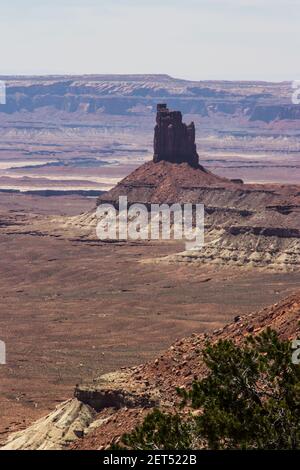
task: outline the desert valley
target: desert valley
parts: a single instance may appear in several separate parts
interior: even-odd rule
[[[291,83],[207,81],[200,82],[176,79],[166,75],[101,75],[95,76],[3,77],[7,84],[7,104],[0,108],[0,218],[1,282],[0,337],[7,347],[7,364],[0,366],[0,442],[4,449],[104,449],[119,440],[123,432],[132,430],[155,405],[170,410],[176,400],[173,387],[191,384],[204,370],[199,355],[206,339],[230,338],[239,343],[250,333],[257,334],[269,325],[277,330],[281,338],[292,340],[299,336],[300,300],[300,155],[299,106],[291,104]],[[205,209],[205,246],[188,252],[182,240],[98,240],[96,209],[101,203],[110,203],[118,210],[118,198],[125,195],[129,204],[202,203]]]

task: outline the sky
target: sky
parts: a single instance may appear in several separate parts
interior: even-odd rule
[[[299,55],[300,47],[300,0],[63,0],[0,0],[0,75],[19,74],[60,74],[151,73],[168,74],[174,77],[196,80],[226,79],[231,80],[266,80],[275,81],[300,79]]]

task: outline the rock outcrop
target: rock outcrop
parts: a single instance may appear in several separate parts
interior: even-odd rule
[[[85,437],[95,429],[100,428],[107,423],[117,410],[138,410],[138,414],[142,410],[149,410],[160,405],[160,391],[153,386],[148,390],[147,381],[142,382],[134,372],[138,369],[134,367],[121,371],[117,371],[100,376],[87,385],[76,386],[73,398],[58,405],[55,410],[45,417],[38,420],[26,429],[11,434],[4,446],[0,450],[62,450],[69,446],[77,439]]]
[[[62,403],[56,407],[56,409],[45,417],[38,420],[25,430],[14,433],[10,436],[5,446],[2,447],[1,450],[61,450],[79,437],[82,437],[84,432],[95,419],[96,413],[91,407],[74,398]]]
[[[299,257],[300,249],[300,225],[299,221],[300,199],[300,187],[295,185],[259,184],[244,184],[241,179],[230,180],[211,173],[200,165],[195,143],[195,131],[193,123],[188,126],[182,122],[182,114],[177,111],[170,111],[164,103],[157,106],[157,115],[154,140],[154,158],[137,169],[121,181],[112,189],[98,198],[97,204],[110,203],[118,210],[119,196],[126,196],[129,205],[141,202],[151,209],[151,204],[196,204],[203,203],[205,208],[205,248],[195,252],[185,252],[170,256],[163,260],[152,260],[157,262],[165,261],[169,262],[223,265],[260,268],[279,271],[298,271],[300,267]]]
[[[254,268],[266,269],[277,272],[300,271],[300,242],[299,235],[296,235],[293,230],[289,233],[288,229],[276,228],[249,227],[243,226],[227,227],[210,229],[205,248],[201,250],[187,251],[167,256],[159,260],[156,258],[151,261],[155,263],[167,263],[200,265],[207,264],[227,267]]]
[[[195,138],[195,127],[193,121],[188,125],[182,122],[182,115],[180,111],[171,111],[168,109],[166,104],[158,104],[157,107],[156,123],[154,137],[154,156],[153,161],[156,163],[163,160],[173,163],[187,163],[194,167],[198,167],[199,159],[196,149]]]
[[[137,407],[150,408],[156,406],[159,402],[157,394],[153,388],[149,394],[144,384],[132,379],[128,371],[104,374],[90,384],[77,385],[74,392],[74,397],[86,405],[91,407],[98,412],[106,408],[113,408],[118,409],[123,407],[132,408],[139,408]]]

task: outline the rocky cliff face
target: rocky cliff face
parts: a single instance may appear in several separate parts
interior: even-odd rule
[[[153,160],[155,163],[163,160],[173,163],[181,163],[185,162],[196,168],[199,162],[199,158],[197,154],[195,140],[195,127],[193,121],[191,124],[187,125],[182,122],[182,115],[180,111],[169,111],[166,104],[158,104],[157,109],[156,124],[154,134],[154,156]]]
[[[300,120],[299,106],[291,104],[292,88],[289,82],[278,83],[252,82],[198,81],[181,80],[165,75],[85,75],[79,76],[12,77],[0,76],[0,80],[5,80],[7,89],[7,102],[5,106],[0,106],[0,114],[11,114],[22,111],[37,112],[47,107],[49,115],[50,110],[68,113],[78,112],[84,115],[98,113],[105,113],[111,115],[131,115],[136,113],[146,115],[155,111],[156,103],[167,98],[170,106],[174,109],[181,109],[183,113],[199,115],[203,117],[223,115],[237,117],[242,120],[270,122],[276,120]]]

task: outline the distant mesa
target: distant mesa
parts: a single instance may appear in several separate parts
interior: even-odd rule
[[[156,125],[154,131],[154,155],[153,159],[154,163],[162,161],[167,161],[173,163],[187,163],[193,167],[197,168],[199,165],[199,157],[197,153],[195,141],[195,127],[193,121],[188,125],[182,122],[182,113],[179,111],[171,111],[168,109],[166,104],[158,104],[157,106]]]

